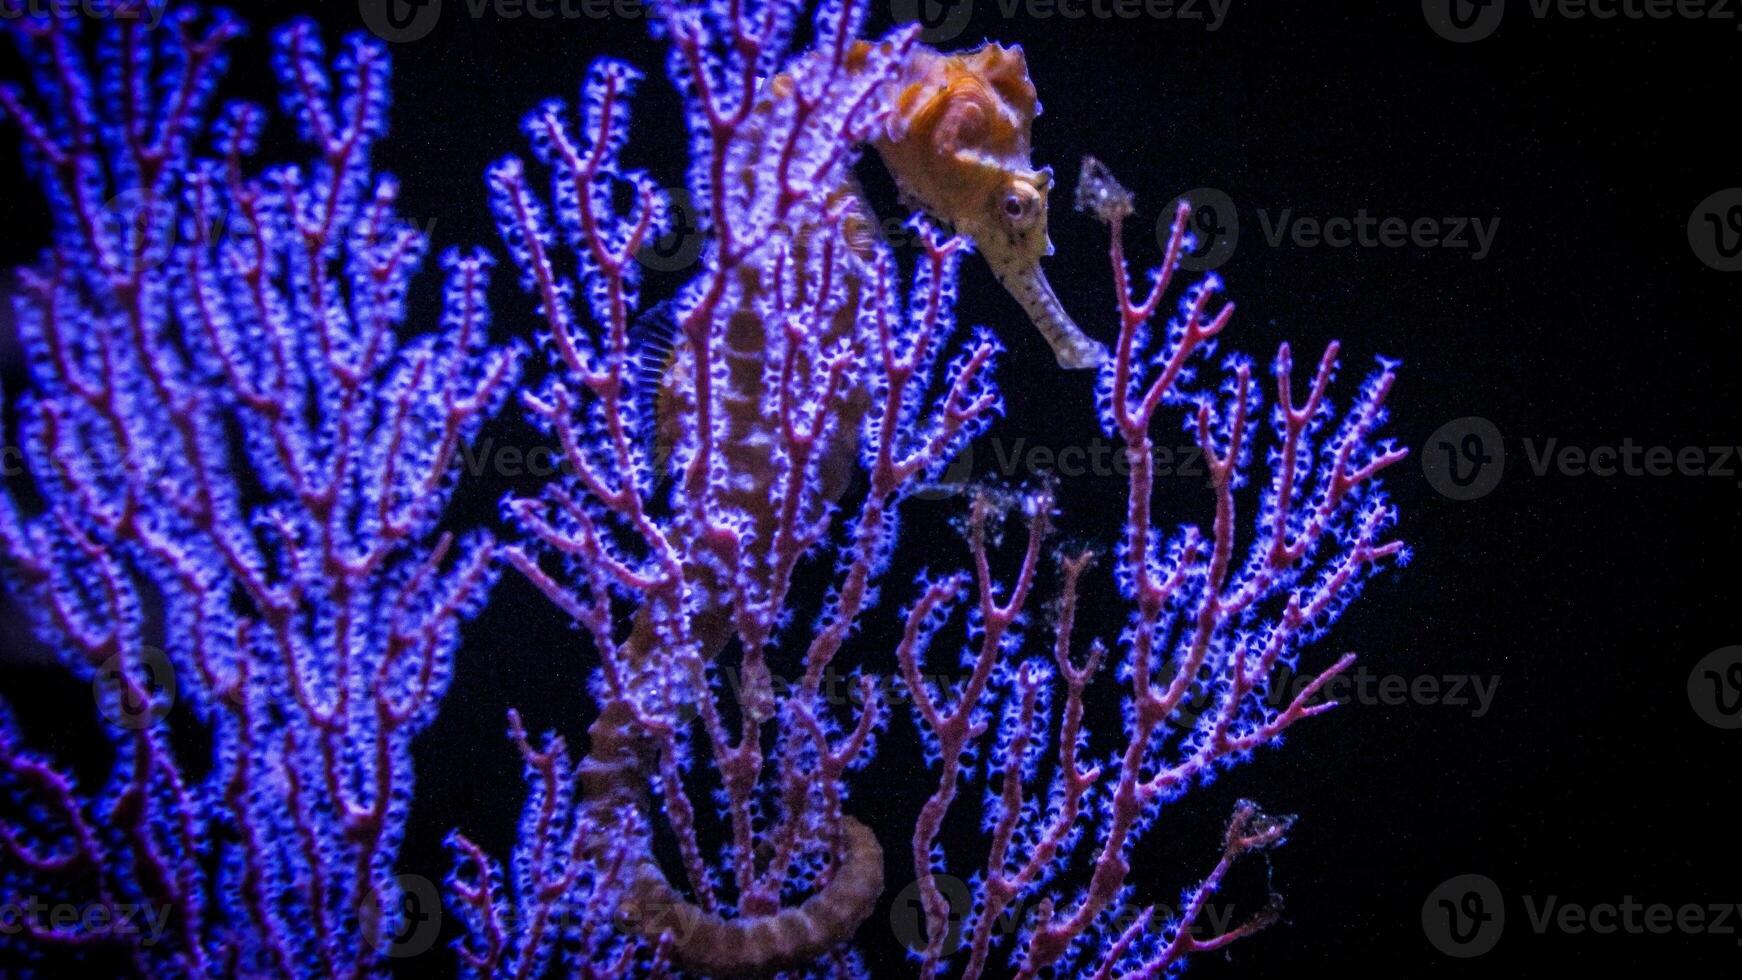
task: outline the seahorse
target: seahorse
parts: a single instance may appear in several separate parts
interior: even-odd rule
[[[1030,168],[1030,129],[1041,108],[1020,47],[989,43],[965,54],[945,55],[925,47],[916,48],[896,86],[886,133],[872,144],[895,179],[906,203],[921,209],[972,240],[1000,283],[1012,294],[1051,347],[1060,366],[1067,369],[1097,368],[1106,358],[1106,347],[1086,336],[1064,310],[1041,269],[1040,259],[1054,252],[1047,229],[1047,201],[1052,182],[1052,168]]]
[[[884,124],[870,143],[894,179],[903,201],[969,238],[1050,345],[1062,368],[1094,368],[1107,356],[1103,346],[1084,335],[1064,310],[1041,269],[1040,260],[1052,252],[1046,221],[1052,170],[1030,165],[1030,128],[1040,108],[1021,48],[990,44],[952,55],[914,44],[896,77],[882,90]],[[833,876],[801,904],[770,914],[725,918],[698,908],[671,886],[651,854],[638,857],[628,875],[625,924],[652,939],[665,938],[675,964],[688,971],[713,975],[755,975],[801,966],[850,939],[883,890],[883,854],[874,834],[863,823],[844,815]],[[744,303],[726,326],[724,352],[728,381],[720,400],[728,431],[720,443],[735,479],[718,502],[744,515],[752,541],[767,542],[775,517],[769,504],[776,469],[762,406],[766,327]],[[591,728],[589,754],[579,768],[583,797],[601,822],[625,808],[647,813],[652,749],[626,702],[608,702]],[[734,635],[731,607],[714,561],[697,561],[686,570],[703,600],[690,618],[690,630],[705,660],[715,658]],[[855,465],[860,420],[870,404],[869,391],[847,391],[833,440],[820,453],[820,494],[831,503],[843,494]],[[666,360],[655,415],[667,445],[686,410],[681,379],[691,366],[680,345]],[[828,193],[828,202],[846,206],[845,235],[864,259],[870,256],[871,209],[850,181]],[[655,653],[657,641],[651,609],[639,610],[621,656],[626,663],[645,664]],[[842,314],[824,328],[821,349],[851,329],[863,282],[850,278]],[[766,83],[764,101],[790,96],[791,77],[780,74]],[[862,40],[849,51],[848,70],[861,70],[873,48]],[[743,272],[747,294],[762,288],[753,267]]]

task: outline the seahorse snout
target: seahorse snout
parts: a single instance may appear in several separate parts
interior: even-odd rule
[[[1060,366],[1066,369],[1087,369],[1097,367],[1107,359],[1105,346],[1085,335],[1065,310],[1037,261],[1019,253],[1002,251],[995,248],[982,248],[995,276],[1018,302],[1051,347]]]

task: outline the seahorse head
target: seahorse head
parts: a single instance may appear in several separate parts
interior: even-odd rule
[[[910,206],[916,206],[973,240],[1000,282],[1006,287],[1046,338],[1063,368],[1096,367],[1107,356],[1103,346],[1085,336],[1064,310],[1041,269],[1041,259],[1052,252],[1047,226],[1047,204],[1053,176],[1050,168],[1034,169],[1030,161],[1030,124],[1041,108],[1020,47],[989,43],[972,51],[949,55],[916,45],[894,95],[888,123],[874,144]]]

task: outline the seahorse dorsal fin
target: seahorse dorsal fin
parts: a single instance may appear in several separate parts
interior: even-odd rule
[[[633,361],[631,396],[635,413],[655,460],[655,480],[660,477],[661,463],[671,447],[665,443],[657,414],[660,389],[671,368],[681,336],[679,331],[678,300],[674,297],[651,306],[632,321],[628,330],[629,351]]]

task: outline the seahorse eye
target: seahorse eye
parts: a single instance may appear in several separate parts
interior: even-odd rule
[[[1025,202],[1021,197],[1015,194],[1010,194],[1005,198],[1004,205],[1005,213],[1010,217],[1015,218],[1019,218],[1023,215],[1025,208]]]

